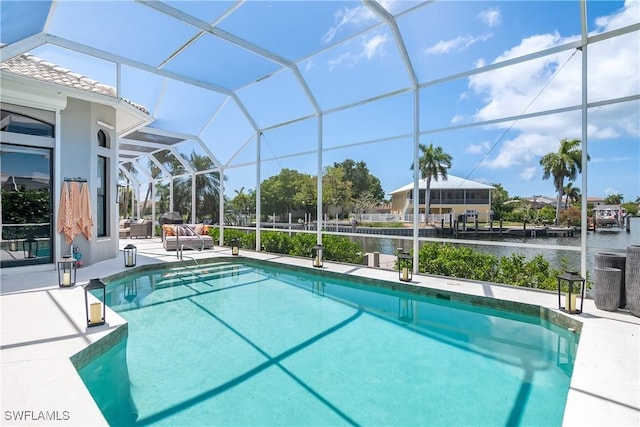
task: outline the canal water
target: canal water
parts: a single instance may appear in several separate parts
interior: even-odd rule
[[[640,217],[632,217],[630,225],[630,233],[623,229],[617,232],[605,231],[587,232],[587,267],[590,277],[593,277],[596,253],[607,252],[625,253],[627,246],[632,245],[640,245]],[[508,256],[515,252],[521,254],[530,259],[537,255],[542,255],[550,264],[552,268],[578,270],[580,269],[580,252],[576,251],[545,248],[504,246],[500,245],[479,245],[472,245],[474,250],[492,254],[499,257]],[[581,237],[579,232],[573,237],[515,237],[495,236],[488,238],[465,236],[465,245],[469,247],[468,240],[517,243],[540,245],[574,246],[580,248],[581,244]],[[392,255],[396,253],[397,248],[402,247],[410,249],[413,243],[409,240],[389,238],[367,237],[351,237],[352,240],[361,244],[366,252],[375,252]]]

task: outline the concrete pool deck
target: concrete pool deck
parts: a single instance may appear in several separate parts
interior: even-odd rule
[[[87,329],[84,317],[84,293],[81,286],[92,278],[109,276],[124,270],[123,259],[119,257],[78,269],[78,286],[61,290],[57,285],[57,273],[50,265],[39,268],[2,270],[0,278],[1,338],[0,346],[2,394],[1,399],[2,425],[108,425],[81,380],[69,358],[91,344],[103,341],[127,322],[107,308],[106,325]],[[583,324],[563,421],[563,426],[640,426],[640,319],[623,310],[608,312],[597,309],[591,299],[585,299],[583,314],[569,316]],[[449,278],[414,275],[412,284],[435,289],[537,305],[557,311],[557,294]],[[120,248],[131,242],[138,248],[137,265],[176,261],[176,252],[166,252],[158,238],[139,240],[120,240]],[[325,262],[325,270],[373,279],[380,279],[398,283],[398,273],[391,270]],[[271,254],[242,251],[244,257],[309,268],[311,260]],[[205,252],[185,252],[185,259],[230,256],[230,249],[217,247]]]

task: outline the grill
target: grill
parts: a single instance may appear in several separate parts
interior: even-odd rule
[[[184,222],[179,212],[167,212],[163,214],[159,217],[158,221],[160,225],[161,226],[165,224],[183,224]]]

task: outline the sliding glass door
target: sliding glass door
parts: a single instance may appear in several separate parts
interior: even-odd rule
[[[8,144],[0,144],[0,164],[1,188],[0,229],[1,241],[0,248],[2,268],[14,266],[53,263],[52,241],[53,233],[53,202],[52,179],[52,150],[48,148],[32,147]]]

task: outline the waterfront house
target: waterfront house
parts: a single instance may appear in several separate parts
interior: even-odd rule
[[[476,216],[479,221],[489,221],[491,217],[491,193],[496,187],[449,174],[445,180],[441,176],[437,181],[432,178],[430,189],[430,214],[451,216],[455,219],[464,214],[469,220],[474,220]],[[410,183],[391,192],[392,200],[392,212],[401,214],[403,218],[413,214],[413,183]],[[420,179],[419,184],[419,193],[418,210],[419,214],[425,214],[426,179]],[[430,220],[436,219],[433,216]]]

